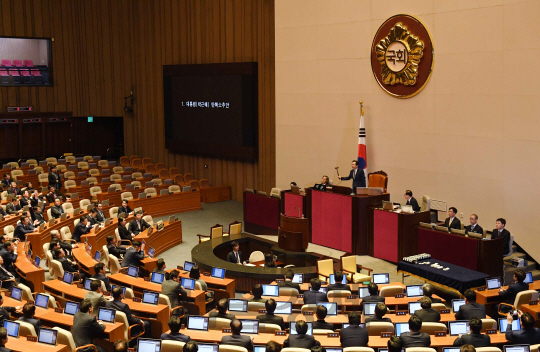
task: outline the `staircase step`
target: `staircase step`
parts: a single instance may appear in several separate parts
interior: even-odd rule
[[[518,247],[515,243],[514,245],[513,243],[512,248],[514,252],[518,251]]]
[[[510,262],[513,258],[518,257],[518,258],[522,258],[526,259],[526,254],[521,252],[513,252],[510,256],[504,257],[503,260],[505,262]]]
[[[533,278],[533,280],[539,280],[540,278],[540,270],[533,270],[531,271]]]
[[[513,278],[514,272],[519,269],[521,269],[527,272],[532,271],[530,272],[537,271],[538,271],[538,275],[540,276],[540,271],[536,270],[536,263],[534,262],[529,262],[526,266],[519,268],[514,267],[506,265],[505,266],[504,282],[507,286],[509,283],[514,281]]]

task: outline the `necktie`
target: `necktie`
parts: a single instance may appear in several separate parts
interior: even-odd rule
[[[14,276],[6,270],[3,266],[0,266],[0,267],[3,271],[3,272],[9,276],[11,278]]]
[[[141,226],[139,221],[137,221],[139,230],[141,229]]]
[[[239,263],[239,259],[238,252],[235,252],[236,259],[237,263]]]
[[[357,178],[356,177],[356,170],[354,170],[353,175],[353,179]]]

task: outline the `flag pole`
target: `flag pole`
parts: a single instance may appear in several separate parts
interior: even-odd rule
[[[359,166],[361,166],[364,173],[365,180],[366,184],[366,188],[368,186],[367,171],[367,163],[366,146],[366,142],[365,138],[366,136],[364,122],[364,114],[363,101],[359,101],[360,107],[360,125],[359,129],[358,152],[358,158]]]

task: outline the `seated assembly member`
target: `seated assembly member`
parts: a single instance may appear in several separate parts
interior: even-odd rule
[[[292,270],[288,270],[285,275],[285,278],[283,282],[279,282],[278,285],[280,287],[285,287],[294,288],[298,290],[300,293],[300,285],[296,283],[293,283],[292,280],[294,277],[294,273]]]
[[[478,224],[478,215],[474,214],[473,213],[470,217],[470,225],[469,225],[465,227],[466,233],[472,233],[483,234],[483,228],[479,225]]]
[[[420,207],[418,204],[417,200],[413,197],[413,194],[411,190],[407,190],[405,193],[406,205],[411,205],[414,212],[419,212],[421,208]]]
[[[243,261],[242,252],[239,251],[239,245],[237,241],[233,241],[232,243],[231,241],[232,251],[228,253],[227,257],[227,261],[231,263],[238,264],[247,264],[245,263],[247,262]]]
[[[211,312],[208,317],[213,317],[222,318],[230,320],[234,320],[235,316],[232,314],[228,314],[227,312],[229,303],[227,298],[224,298],[220,299],[216,307],[216,311]]]
[[[230,326],[232,331],[232,335],[228,336],[223,336],[221,340],[221,344],[232,345],[243,347],[249,351],[253,351],[253,342],[250,336],[244,335],[244,336],[240,334],[242,328],[242,324],[240,320],[235,319],[231,321]]]
[[[316,346],[320,346],[320,342],[316,340],[312,335],[307,335],[308,325],[304,320],[296,321],[296,330],[297,334],[294,335],[290,334],[283,344],[283,347],[287,348],[288,347],[303,348],[310,349]]]
[[[335,330],[334,324],[325,322],[325,319],[327,315],[327,308],[323,305],[318,305],[315,312],[317,317],[317,320],[313,322],[313,329],[318,329]]]
[[[380,302],[376,305],[374,312],[374,316],[366,318],[365,321],[366,323],[373,322],[388,322],[392,323],[392,320],[389,318],[384,318],[384,316],[387,312],[388,311],[387,307],[384,303]]]
[[[342,348],[349,347],[367,347],[369,340],[368,329],[359,326],[360,322],[360,315],[357,311],[353,311],[348,314],[348,320],[350,325],[346,328],[340,330],[340,340]]]
[[[422,321],[417,315],[412,315],[409,320],[409,332],[402,333],[400,337],[402,341],[404,348],[415,347],[429,347],[431,343],[430,336],[429,334],[420,331],[422,325]]]
[[[342,272],[343,271],[336,271],[334,274],[335,284],[328,285],[327,292],[329,292],[333,290],[342,290],[351,291],[350,285],[346,284],[342,284],[342,281],[344,276]]]
[[[466,304],[460,306],[459,310],[455,314],[455,320],[468,320],[473,317],[476,317],[480,319],[486,319],[486,308],[483,304],[476,303],[476,292],[471,289],[467,289],[464,293]]]
[[[304,294],[304,304],[315,304],[318,302],[328,302],[327,294],[323,292],[319,292],[321,285],[321,281],[317,278],[312,278],[310,282],[311,284],[311,291],[305,291]]]
[[[265,306],[267,313],[263,315],[259,315],[255,318],[261,323],[271,324],[275,324],[281,327],[281,331],[285,329],[284,319],[280,316],[278,316],[274,315],[274,312],[277,306],[276,302],[274,299],[270,299],[266,301]]]
[[[480,333],[482,326],[482,320],[476,317],[474,317],[469,320],[469,324],[471,332],[467,334],[463,334],[456,339],[453,344],[455,346],[461,346],[466,344],[470,344],[476,348],[481,347],[489,347],[491,344],[490,336],[486,334],[482,334]]]
[[[512,327],[513,317],[509,312],[507,317],[508,321],[508,326],[505,338],[513,344],[526,344],[531,345],[540,344],[540,329],[535,327],[535,320],[533,316],[529,313],[524,314],[520,311],[518,311],[518,315],[522,329],[518,331],[513,331]]]
[[[461,221],[456,217],[458,210],[454,207],[450,207],[448,211],[448,213],[449,217],[445,220],[445,222],[444,226],[448,228],[449,229],[454,229],[461,230]]]
[[[431,299],[427,297],[423,297],[418,301],[420,301],[421,307],[422,309],[416,311],[414,314],[418,316],[422,321],[423,322],[440,322],[441,317],[440,314],[439,310],[438,310],[431,308]]]

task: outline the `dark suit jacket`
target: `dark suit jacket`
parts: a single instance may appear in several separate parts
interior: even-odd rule
[[[103,221],[104,223],[107,218],[107,217],[104,212],[100,213],[99,209],[96,216],[96,220],[101,223],[102,223]]]
[[[400,337],[402,341],[403,348],[414,347],[430,347],[431,342],[429,334],[422,332],[414,332],[410,331],[410,332],[401,333]]]
[[[417,201],[414,197],[411,197],[407,202],[406,204],[412,206],[414,212],[418,212],[421,209]]]
[[[0,213],[2,216],[6,216],[9,214],[6,213],[2,207],[0,207]]]
[[[344,290],[351,291],[351,290],[350,286],[346,284],[336,283],[337,284],[329,285],[328,284],[327,291],[328,292],[334,290]]]
[[[170,340],[184,342],[188,342],[191,340],[189,336],[181,334],[182,333],[174,333],[170,332],[172,333],[162,333],[160,338],[162,339],[160,340]]]
[[[282,282],[279,282],[278,285],[280,287],[293,288],[297,289],[299,293],[301,292],[300,287],[300,285],[296,283],[294,283],[290,280],[286,280]]]
[[[484,305],[475,302],[471,302],[460,306],[459,311],[455,313],[455,320],[468,320],[473,317],[476,317],[480,319],[486,319],[486,309]]]
[[[295,335],[289,335],[289,337],[284,341],[283,346],[284,347],[291,347],[311,349],[311,348],[316,346],[320,346],[320,342],[316,340],[313,336],[309,335],[302,335],[299,334]]]
[[[388,322],[392,323],[392,320],[389,318],[384,318],[386,317],[379,318],[376,316],[371,316],[373,317],[366,318],[365,321],[366,323],[373,322]]]
[[[357,325],[351,325],[348,327],[340,330],[340,338],[341,346],[345,348],[346,347],[367,347],[369,340],[368,329],[364,328]]]
[[[472,231],[471,230],[472,225],[469,225],[465,227],[466,233],[472,232],[473,233],[483,234],[483,228],[479,225],[477,223]]]
[[[169,280],[170,277],[168,272],[164,270],[160,270],[156,268],[152,271],[158,273],[163,274],[166,280]]]
[[[115,309],[115,310],[123,312],[126,316],[129,324],[130,325],[140,324],[141,320],[137,318],[135,318],[131,315],[131,311],[129,305],[118,300],[114,300],[112,301],[107,301],[106,303],[106,307],[108,308]]]
[[[59,206],[54,205],[52,206],[51,207],[51,213],[52,217],[56,219],[60,217],[64,212],[64,211],[61,205]]]
[[[385,297],[379,296],[378,295],[372,296],[371,295],[363,298],[360,307],[360,311],[362,311],[364,302],[367,303],[376,303],[380,302],[384,303],[385,301]]]
[[[121,254],[125,254],[126,253],[126,249],[122,247],[113,245],[114,244],[108,244],[107,247],[108,250],[110,255],[113,255],[119,259]]]
[[[16,308],[14,307],[9,307],[3,306],[5,307],[0,307],[0,322],[3,327],[4,320],[10,320],[10,313],[14,313],[16,310]]]
[[[279,325],[281,328],[281,330],[285,330],[285,326],[283,318],[281,316],[277,316],[273,314],[267,313],[266,314],[257,316],[256,318],[260,323],[273,324]]]
[[[232,251],[227,254],[227,258],[226,260],[231,263],[237,264],[238,263],[236,259],[236,257],[234,251]],[[243,263],[242,251],[238,251],[239,262],[242,263]]]
[[[32,222],[36,220],[39,220],[39,222],[38,226],[47,221],[44,218],[42,213],[35,212],[33,208],[31,206],[29,209],[32,218]]]
[[[22,242],[26,241],[25,240],[25,235],[28,233],[32,233],[33,231],[33,229],[29,229],[25,227],[22,223],[18,223],[15,228],[14,231],[14,237],[18,238]]]
[[[63,197],[63,199],[65,199],[64,195],[57,189],[56,188],[55,193],[52,194],[48,193],[45,196],[46,200],[50,203],[54,203],[55,199],[59,197]]]
[[[15,263],[17,259],[18,255],[16,253],[9,251],[3,247],[0,250],[0,255],[3,259],[3,267],[7,270],[13,273],[15,270],[13,266],[13,263]]]
[[[481,347],[489,347],[491,344],[490,336],[485,334],[470,332],[472,333],[462,335],[455,340],[453,344],[455,346],[461,346],[466,344],[470,344],[476,348]]]
[[[506,255],[510,250],[510,240],[511,236],[509,231],[508,231],[504,228],[499,235],[499,230],[495,229],[492,232],[492,239],[503,238],[504,245],[503,246],[503,255]]]
[[[7,214],[9,214],[9,215],[18,213],[22,208],[20,204],[20,202],[18,205],[14,205],[13,202],[11,202],[7,204],[6,209]]]
[[[358,187],[366,187],[366,181],[364,171],[359,168],[356,171],[356,177],[353,178],[354,170],[351,169],[350,173],[348,177],[341,177],[341,180],[349,180],[353,179],[353,191],[354,190]]]
[[[23,194],[21,192],[21,189],[17,187],[15,188],[9,187],[7,190],[7,194],[12,194],[19,195]]]
[[[209,313],[209,317],[213,317],[226,319],[233,320],[235,319],[235,315],[227,313],[221,313],[216,311],[212,311],[214,312]]]
[[[108,292],[111,292],[111,286],[108,278],[100,273],[96,274],[95,273],[92,277],[93,279],[97,279],[102,281],[105,285]]]
[[[455,216],[451,224],[449,224],[450,218],[447,218],[446,217],[444,226],[448,228],[449,229],[454,229],[461,230],[461,221],[456,217]]]
[[[137,252],[134,247],[131,247],[127,249],[122,262],[122,267],[134,266],[138,267],[140,265],[140,261],[145,258],[144,257],[144,252],[142,251]]]
[[[233,345],[243,347],[247,349],[248,351],[252,351],[253,349],[253,344],[252,340],[250,336],[236,335],[235,334],[228,336],[224,336],[222,337],[221,344]]]
[[[416,311],[415,314],[416,315],[423,321],[421,322],[440,322],[441,317],[440,314],[439,310],[438,310],[430,308],[428,309],[421,309]]]
[[[54,186],[56,190],[57,189],[61,189],[61,179],[58,173],[49,172],[48,177],[49,186]]]
[[[162,284],[162,294],[169,296],[170,303],[172,308],[179,306],[179,300],[184,301],[187,295],[186,291],[181,287],[181,284],[173,280],[165,280]]]
[[[319,319],[313,322],[313,329],[320,329],[335,330],[334,324],[325,322],[325,320],[323,319]]]
[[[39,333],[39,328],[43,325],[41,321],[39,319],[33,318],[27,318],[23,316],[19,318],[18,321],[22,321],[33,325],[36,332],[37,333]]]
[[[132,220],[129,224],[129,232],[130,232],[136,235],[148,228],[151,226],[145,221],[145,220],[141,218],[140,223],[141,228],[139,229],[137,222],[137,219]]]
[[[118,231],[121,239],[123,239],[131,241],[132,239],[131,233],[123,226],[119,225],[118,227]]]
[[[326,294],[321,292],[315,291],[305,291],[304,294],[304,304],[314,304],[317,302],[328,302],[328,299]]]
[[[94,344],[93,339],[106,337],[105,330],[105,326],[97,322],[96,317],[87,313],[77,312],[74,317],[73,322],[72,334],[76,346],[78,347],[89,344]]]
[[[524,291],[529,290],[529,285],[525,283],[521,282],[517,282],[508,286],[507,290],[499,292],[499,296],[508,303],[513,305],[515,300],[516,295],[520,292]]]
[[[524,329],[517,331],[513,331],[511,324],[509,324],[505,335],[507,340],[512,342],[514,344],[527,344],[532,345],[540,343],[540,329],[535,327],[531,329]]]
[[[81,236],[90,232],[91,228],[84,225],[80,222],[79,222],[75,228],[73,234],[72,238],[78,242],[81,242]]]
[[[126,214],[126,216],[133,211],[128,205],[127,208],[124,208],[120,206],[119,208],[118,206],[118,215],[122,214],[122,213]]]
[[[87,220],[88,218],[88,223],[92,226],[98,224],[99,222],[96,215],[96,217],[93,217],[89,214],[88,213]]]
[[[28,205],[30,208],[31,203],[29,198],[24,198],[23,196],[20,200],[20,204],[22,208],[23,207]]]
[[[69,261],[64,257],[65,258],[59,258],[55,260],[57,260],[61,263],[64,270],[64,271],[71,272],[78,272],[79,269],[77,264],[75,264]]]
[[[14,351],[8,348],[3,345],[0,345],[0,352],[14,352]]]

